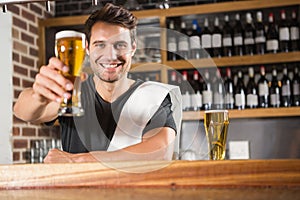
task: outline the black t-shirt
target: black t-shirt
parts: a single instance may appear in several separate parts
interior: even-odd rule
[[[139,85],[143,83],[143,81],[139,80],[134,83],[131,88],[115,100],[114,102],[110,103],[106,101],[96,92],[94,82],[91,75],[82,85],[82,91],[81,98],[82,106],[85,111],[84,115],[80,117],[58,117],[60,123],[62,144],[63,150],[72,153],[81,153],[99,150],[107,150],[107,149],[114,134],[123,106],[131,95]],[[143,131],[143,134],[154,128],[163,127],[168,127],[173,128],[176,132],[176,126],[173,118],[171,109],[172,103],[169,95],[167,95],[160,107],[147,124]]]

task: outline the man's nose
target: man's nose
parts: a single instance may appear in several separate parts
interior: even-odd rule
[[[108,58],[112,60],[116,60],[118,56],[117,57],[117,52],[113,45],[109,45],[109,47],[108,45],[104,52],[105,57]]]

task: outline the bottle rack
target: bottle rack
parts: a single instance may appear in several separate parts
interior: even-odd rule
[[[169,66],[173,69],[190,69],[195,67],[199,68],[204,67],[229,67],[252,65],[279,63],[300,62],[300,52],[281,53],[249,56],[238,56],[217,58],[193,60],[189,60],[167,61],[167,53],[165,50],[161,50],[161,63],[135,63],[132,67],[133,71],[139,71],[144,72],[156,70],[160,72],[161,81],[167,83],[168,81],[168,68],[163,66]],[[177,7],[164,10],[157,9],[140,11],[133,11],[134,15],[139,19],[150,18],[159,18],[160,27],[166,28],[166,24],[167,18],[187,15],[200,14],[210,14],[217,13],[260,9],[276,7],[293,6],[300,5],[299,0],[275,0],[271,1],[267,0],[245,0],[241,1],[237,1],[218,3],[207,4],[191,6]],[[300,107],[290,107],[288,108],[266,108],[256,109],[234,110],[229,110],[231,118],[254,118],[277,117],[285,117],[300,116]],[[47,28],[56,27],[63,27],[83,25],[88,16],[84,14],[83,16],[65,17],[52,18],[40,20],[39,23],[40,49],[46,49],[46,32]],[[183,120],[199,120],[203,119],[203,111],[188,111],[183,113]],[[166,49],[166,33],[165,29],[161,29],[161,36],[160,41],[161,49]],[[41,63],[45,63],[46,57],[44,52],[40,51],[39,59]]]

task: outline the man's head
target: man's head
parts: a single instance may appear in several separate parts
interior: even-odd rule
[[[90,59],[91,67],[97,77],[103,81],[112,83],[127,77],[127,72],[129,71],[132,57],[136,49],[136,29],[137,19],[127,10],[121,7],[115,6],[111,4],[106,4],[103,8],[93,13],[86,22],[87,53],[90,55]]]

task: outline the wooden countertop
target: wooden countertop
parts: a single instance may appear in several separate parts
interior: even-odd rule
[[[131,199],[183,199],[193,199],[202,196],[206,199],[290,199],[299,199],[300,195],[300,160],[228,160],[224,161],[174,161],[170,162],[152,161],[109,163],[43,164],[30,164],[0,165],[0,199],[19,199],[34,199],[41,195],[45,197],[48,196],[52,199],[120,199],[124,200]]]

